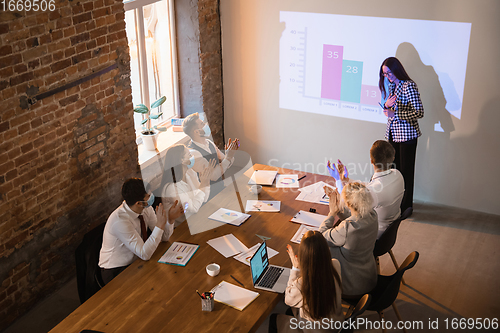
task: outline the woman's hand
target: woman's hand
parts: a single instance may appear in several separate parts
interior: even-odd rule
[[[329,198],[329,206],[330,210],[328,216],[336,216],[340,210],[340,196],[337,190],[338,189],[333,189],[325,185],[324,189],[325,193]]]
[[[204,168],[200,175],[200,187],[204,187],[209,186],[212,174],[217,164],[217,161],[214,159],[212,159],[207,167]]]
[[[175,200],[174,204],[169,208],[168,213],[169,223],[173,225],[174,221],[184,213],[184,208],[183,210],[182,204],[180,204],[179,200]]]
[[[297,255],[295,255],[295,254],[292,247],[288,243],[287,248],[287,252],[289,256],[292,263],[292,266],[296,268],[299,268],[299,263]]]
[[[329,160],[327,163],[327,168],[330,175],[336,180],[340,180],[340,176],[336,166],[335,167],[335,163],[333,163],[333,168],[332,165]]]
[[[397,95],[391,95],[386,101],[384,105],[386,109],[387,108],[391,108],[395,104],[397,99]]]

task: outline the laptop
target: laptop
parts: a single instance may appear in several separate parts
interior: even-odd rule
[[[285,292],[291,269],[289,268],[271,265],[269,263],[266,243],[264,240],[250,260],[250,264],[253,284],[254,288],[270,291],[281,293]]]

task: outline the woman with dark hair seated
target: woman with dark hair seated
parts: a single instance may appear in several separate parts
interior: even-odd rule
[[[339,261],[331,258],[328,245],[322,234],[317,231],[309,231],[304,234],[300,244],[298,258],[289,244],[287,250],[293,266],[285,293],[285,303],[293,308],[291,315],[275,314],[271,315],[269,327],[269,332],[282,332],[293,331],[297,328],[307,332],[321,332],[334,331],[335,321],[344,321],[341,303],[341,288],[340,265]],[[325,328],[324,322],[328,322],[331,329]]]

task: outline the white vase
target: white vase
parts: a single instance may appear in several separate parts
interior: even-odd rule
[[[144,132],[141,132],[143,143],[146,150],[151,151],[156,151],[157,143],[157,139],[159,132],[155,130],[153,130],[154,134],[144,134]]]

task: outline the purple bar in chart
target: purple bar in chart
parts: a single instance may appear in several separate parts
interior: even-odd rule
[[[342,71],[343,57],[343,46],[329,45],[324,44],[323,47],[322,79],[321,90],[321,98],[340,100],[341,92]]]

